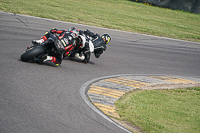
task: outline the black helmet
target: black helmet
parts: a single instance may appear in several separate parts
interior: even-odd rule
[[[110,42],[111,38],[111,36],[110,35],[105,33],[106,34],[104,34],[100,37],[103,38],[103,39],[106,43],[107,44]]]

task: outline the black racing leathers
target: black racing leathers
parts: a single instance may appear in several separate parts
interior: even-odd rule
[[[84,30],[86,31],[80,31],[80,34],[85,34],[88,38],[89,39],[91,40],[94,46],[94,53],[96,58],[99,58],[100,56],[103,52],[104,51],[106,50],[106,43],[104,39],[103,41],[103,37],[102,39],[99,34],[96,34],[88,30]],[[90,53],[89,50],[89,46],[88,42],[89,44],[88,40],[85,46],[85,53]]]
[[[51,32],[47,32],[40,38],[44,40],[44,43],[46,43],[50,40],[52,39],[54,41],[55,45],[55,53],[49,56],[53,56],[51,62],[58,63],[56,64],[61,64],[63,57],[63,56],[65,57],[73,53],[75,48],[79,46],[77,45],[80,44],[80,40],[75,36],[77,35],[66,30],[59,30],[54,28],[49,31]],[[58,35],[55,35],[56,34]]]

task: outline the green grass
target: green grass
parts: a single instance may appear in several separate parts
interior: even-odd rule
[[[173,10],[149,6],[144,4],[128,1],[130,0],[0,0],[0,10],[2,11],[28,15],[59,20],[77,23],[90,25],[107,28],[146,34],[167,37],[178,39],[200,42],[200,15],[186,12]]]
[[[115,104],[117,111],[121,117],[120,119],[127,121],[140,128],[145,132],[168,133],[199,133],[200,131],[200,87],[196,87],[192,88],[183,89],[161,90],[143,90],[133,91],[126,94],[118,100]]]

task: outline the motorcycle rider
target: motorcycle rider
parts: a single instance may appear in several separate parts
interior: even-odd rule
[[[55,28],[51,29],[50,32],[45,33],[44,36],[41,37],[40,40],[34,40],[33,43],[41,44],[42,43],[48,40],[49,36],[50,38],[54,38],[51,36],[55,36],[54,33],[59,34],[58,38],[63,46],[65,47],[65,52],[64,52],[61,54],[57,55],[57,58],[53,56],[46,56],[43,58],[43,62],[48,61],[53,62],[57,64],[61,64],[62,59],[67,56],[73,55],[74,54],[76,58],[78,58],[84,62],[85,63],[89,62],[91,52],[92,53],[94,53],[96,58],[99,58],[102,53],[106,50],[106,44],[108,44],[110,42],[111,38],[109,34],[103,34],[101,37],[100,35],[96,33],[96,34],[86,29],[87,30],[81,31],[83,30],[79,30],[75,27],[73,27],[68,30],[59,30]]]
[[[95,57],[98,58],[99,58],[102,53],[106,50],[106,44],[108,44],[110,42],[111,38],[112,37],[108,34],[103,34],[101,37],[100,35],[96,33],[96,34],[92,32],[87,29],[83,31],[81,29],[79,32],[80,35],[85,35],[87,39],[86,40],[85,46],[83,50],[81,50],[77,51],[75,57],[79,58],[80,59],[85,63],[89,62],[91,52],[92,53],[94,53]],[[94,50],[91,50],[92,49]]]
[[[61,64],[63,57],[67,56],[71,54],[73,54],[74,50],[80,47],[84,47],[85,45],[85,37],[84,37],[81,35],[79,35],[79,31],[76,29],[71,29],[74,31],[64,30],[59,30],[55,28],[54,28],[49,31],[51,32],[47,32],[39,39],[41,40],[33,40],[32,43],[35,44],[47,44],[51,41],[53,41],[57,47],[54,48],[54,53],[51,55],[46,55],[40,58],[39,62],[44,62],[49,61],[55,63],[57,66]],[[58,36],[55,35],[59,34],[58,35]]]

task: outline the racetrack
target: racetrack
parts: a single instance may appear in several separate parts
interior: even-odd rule
[[[86,82],[95,78],[106,76],[122,74],[136,74],[140,75],[147,74],[179,75],[179,76],[200,78],[200,43],[188,42],[170,39],[125,32],[69,23],[51,20],[6,13],[0,12],[0,37],[1,41],[0,50],[1,59],[0,102],[0,132],[5,133],[92,133],[120,133],[124,131],[108,121],[92,110],[83,100],[79,92],[80,87]],[[60,29],[67,29],[74,26],[80,29],[88,29],[99,34],[108,33],[112,36],[112,40],[105,51],[98,60],[92,55],[90,63],[85,64],[75,61],[67,60],[63,60],[61,67],[57,68],[49,64],[24,63],[19,60],[20,56],[31,43],[32,40],[40,38],[44,33],[54,27]]]

